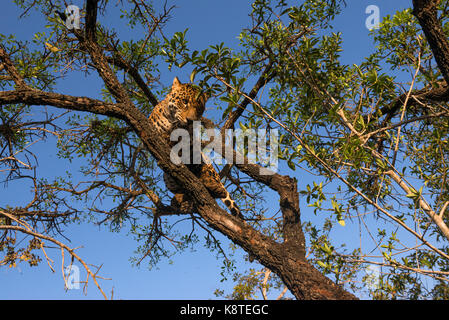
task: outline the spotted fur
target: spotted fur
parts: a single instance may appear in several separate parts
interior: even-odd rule
[[[186,126],[189,120],[193,121],[200,119],[205,109],[205,104],[207,100],[207,96],[201,93],[200,89],[190,84],[182,84],[175,76],[171,90],[164,100],[158,103],[155,107],[148,120],[155,125],[157,130],[169,140],[170,133],[176,128]]]
[[[190,84],[182,84],[177,77],[175,77],[170,92],[163,101],[159,102],[155,107],[149,118],[159,132],[169,141],[169,137],[172,131],[177,128],[186,127],[193,121],[200,120],[205,108],[205,104],[207,100],[207,96],[202,93],[200,89]],[[220,198],[234,216],[242,217],[241,213],[237,205],[221,182],[218,174],[212,165],[202,161],[202,164],[192,164],[187,166],[204,184],[214,198]],[[164,172],[164,181],[167,189],[176,194],[172,200],[172,204],[184,211],[192,211],[191,203],[184,194],[185,190],[182,189],[172,177]]]

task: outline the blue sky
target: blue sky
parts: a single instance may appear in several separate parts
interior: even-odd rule
[[[126,232],[112,233],[106,229],[90,225],[71,225],[66,231],[71,241],[69,245],[73,247],[84,246],[76,252],[88,262],[95,265],[102,265],[101,275],[113,279],[101,282],[108,296],[113,288],[115,299],[214,299],[213,291],[219,287],[229,292],[233,286],[231,282],[219,283],[221,262],[205,248],[197,247],[195,252],[188,250],[174,257],[172,262],[164,260],[157,267],[149,271],[144,265],[139,268],[132,266],[129,260],[138,244]],[[237,36],[242,28],[250,25],[249,13],[251,2],[242,0],[215,1],[207,0],[181,0],[173,3],[178,7],[172,13],[173,17],[165,30],[166,37],[170,37],[175,32],[189,29],[187,35],[191,47],[200,49],[222,42],[231,47],[238,46]],[[23,263],[14,269],[0,268],[0,299],[102,299],[94,284],[90,282],[86,296],[81,289],[65,291],[61,275],[61,261],[58,250],[52,250],[50,255],[54,260],[55,273],[51,272],[44,262],[37,268],[30,268]],[[374,47],[365,25],[365,10],[368,5],[378,5],[382,16],[410,6],[412,0],[347,0],[348,6],[336,21],[336,30],[343,33],[344,42],[343,63],[359,63]],[[4,34],[14,34],[20,39],[31,39],[34,32],[44,30],[42,18],[36,11],[23,20],[17,20],[21,12],[11,1],[3,1],[0,23],[0,32]],[[54,176],[67,170],[67,164],[57,158],[51,145],[40,144],[38,148],[42,157],[39,162],[39,171],[41,176]],[[88,80],[68,79],[61,88],[67,93],[98,97],[99,81],[89,78]],[[28,190],[18,183],[9,183],[7,190],[0,184],[0,207],[9,204],[20,203],[29,196]],[[176,70],[163,71],[161,81],[168,84],[176,74],[182,81],[188,81],[188,72]],[[105,18],[101,17],[100,22],[112,27],[117,20],[113,16]],[[117,32],[125,37],[138,37],[122,26]],[[301,202],[303,221],[313,211]],[[337,233],[346,234],[347,230],[342,227]],[[82,0],[72,2],[81,7]],[[77,161],[69,165],[76,170]],[[312,182],[298,177],[304,183]],[[82,272],[81,280],[86,275]]]

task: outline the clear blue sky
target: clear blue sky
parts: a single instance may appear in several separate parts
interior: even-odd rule
[[[132,267],[129,260],[138,244],[124,232],[118,234],[90,225],[72,225],[66,231],[73,247],[83,246],[78,252],[87,262],[97,265],[103,264],[101,274],[113,280],[101,282],[108,296],[114,287],[114,299],[214,299],[213,291],[220,286],[228,292],[232,289],[232,282],[219,283],[219,276],[221,264],[209,251],[199,246],[194,253],[188,250],[174,257],[172,264],[165,260],[155,269],[149,270],[145,267]],[[174,32],[189,28],[188,37],[192,48],[202,49],[210,45],[222,42],[234,48],[238,43],[236,37],[242,28],[250,25],[249,14],[251,1],[239,0],[216,1],[206,0],[172,1],[177,7],[165,32],[169,38]],[[61,261],[58,250],[49,251],[55,262],[56,273],[52,273],[44,262],[37,268],[30,268],[22,262],[16,269],[0,268],[0,299],[99,299],[103,298],[91,282],[86,295],[80,290],[65,291],[61,273]],[[365,8],[369,5],[378,5],[382,16],[411,5],[411,0],[347,0],[348,6],[337,20],[336,31],[342,31],[344,40],[344,62],[349,64],[358,63],[372,50],[373,44],[365,26]],[[35,32],[44,30],[42,17],[36,11],[22,21],[17,19],[21,13],[11,1],[2,1],[2,10],[0,22],[0,32],[4,34],[15,34],[17,38],[30,40]],[[67,170],[67,164],[56,157],[51,145],[40,144],[38,148],[42,157],[39,162],[39,175],[54,176]],[[28,189],[17,183],[10,183],[6,189],[0,184],[0,207],[9,204],[20,203],[29,197]],[[66,93],[98,97],[99,82],[91,79],[82,82],[76,80],[62,87]],[[169,83],[175,74],[183,81],[188,81],[188,72],[177,74],[178,70],[174,72],[163,72],[162,82]],[[312,210],[301,202],[303,220],[307,220]],[[112,27],[117,20],[112,17],[105,18],[101,17],[100,22]],[[120,35],[138,38],[122,27],[118,30]],[[83,0],[74,0],[73,3],[81,7]],[[77,162],[73,162],[70,169],[76,170]],[[299,176],[301,183],[310,183]],[[341,234],[348,232],[342,228]],[[116,1],[109,1],[113,6]],[[82,280],[85,275],[82,271]]]

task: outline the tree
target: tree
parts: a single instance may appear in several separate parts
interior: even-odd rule
[[[446,298],[449,269],[448,188],[448,112],[449,54],[447,12],[448,0],[413,0],[413,7],[385,18],[378,29],[371,32],[378,48],[359,65],[346,65],[341,62],[342,34],[332,32],[332,20],[341,12],[344,2],[332,0],[306,1],[290,4],[285,1],[254,0],[250,14],[252,26],[239,33],[240,49],[234,51],[219,43],[203,50],[189,48],[187,31],[178,32],[169,40],[162,31],[174,7],[166,7],[159,14],[143,0],[122,1],[122,16],[132,28],[145,25],[146,32],[139,41],[124,41],[101,24],[101,14],[113,9],[108,1],[88,0],[82,9],[80,29],[67,27],[53,10],[64,7],[60,1],[40,0],[16,2],[26,11],[35,6],[48,21],[50,35],[36,33],[34,45],[3,36],[0,51],[0,118],[0,162],[7,181],[17,179],[31,182],[34,195],[24,207],[1,205],[0,214],[2,265],[14,266],[20,259],[36,265],[42,260],[35,250],[40,248],[46,258],[46,243],[52,243],[81,263],[99,288],[98,275],[69,247],[54,237],[60,226],[93,218],[116,229],[127,223],[142,241],[138,263],[145,259],[154,264],[170,254],[169,242],[178,250],[196,242],[195,228],[205,229],[207,246],[221,253],[228,267],[232,269],[232,262],[214,236],[218,231],[262,265],[264,269],[235,274],[236,290],[229,297],[252,298],[258,286],[265,298],[268,289],[287,287],[296,299],[356,299],[367,284],[372,298]],[[209,101],[221,108],[223,120],[218,124],[204,117],[205,128],[218,128],[222,133],[238,125],[243,129],[279,129],[279,171],[266,174],[263,160],[236,162],[237,152],[222,155],[229,163],[217,167],[244,214],[244,219],[232,216],[212,198],[203,184],[184,164],[176,165],[170,161],[170,149],[147,120],[149,113],[166,92],[168,87],[157,83],[158,76],[166,70],[159,65],[191,71],[191,79],[212,97]],[[88,164],[80,168],[83,178],[79,181],[70,175],[50,181],[33,176],[39,154],[31,146],[38,140],[48,141],[57,137],[58,155],[64,159],[83,158]],[[100,99],[54,92],[57,82],[76,71],[99,77],[104,85]],[[170,196],[160,182],[162,170],[176,179],[192,199],[194,210],[182,213],[170,205]],[[332,231],[336,224],[356,232],[350,241],[334,238]],[[316,219],[307,222],[301,214],[299,202],[301,196],[313,208]],[[271,211],[262,200],[264,194],[276,195],[279,200],[277,211]],[[177,219],[191,221],[192,231],[182,235],[175,227]],[[112,198],[118,202],[113,209],[102,207],[101,199]],[[304,185],[305,176],[314,175],[314,183]],[[28,244],[16,241],[21,235],[31,238]],[[29,120],[29,110],[44,116]],[[61,79],[53,70],[54,66],[63,71]],[[376,270],[372,278],[367,270]],[[46,43],[44,51],[38,44]]]

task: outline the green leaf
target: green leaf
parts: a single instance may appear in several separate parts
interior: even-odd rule
[[[196,75],[198,71],[196,68],[191,72],[190,77],[190,82],[193,83]]]

